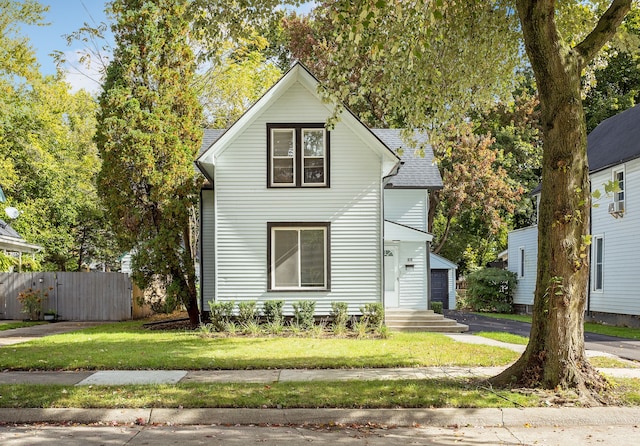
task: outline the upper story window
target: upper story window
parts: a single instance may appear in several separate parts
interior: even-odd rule
[[[618,185],[618,191],[614,195],[614,202],[624,202],[625,198],[625,179],[624,170],[613,171],[613,179]]]
[[[324,128],[324,124],[267,124],[268,170],[268,187],[329,187],[329,154],[330,150],[329,137],[329,132]]]

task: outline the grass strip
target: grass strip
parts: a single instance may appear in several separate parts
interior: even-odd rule
[[[238,408],[439,408],[452,407],[465,408],[535,406],[540,402],[538,397],[507,391],[491,391],[480,381],[466,380],[440,379],[436,380],[363,381],[334,382],[254,384],[199,384],[116,386],[7,385],[0,385],[0,407],[7,408]]]
[[[20,328],[28,327],[43,324],[48,322],[33,322],[19,321],[17,322],[0,322],[0,331],[2,331]]]
[[[499,332],[477,332],[479,333],[474,333],[475,335],[502,342],[513,344],[524,345],[528,345],[529,338],[509,333]]]
[[[490,408],[546,406],[558,396],[555,392],[523,392],[504,390],[491,390],[484,380],[470,379],[435,379],[427,380],[319,382],[259,384],[203,384],[195,383],[172,385],[84,386],[42,385],[0,385],[0,407],[5,408],[226,408],[344,408],[350,409],[409,408]],[[616,400],[622,405],[640,405],[640,379],[617,379],[611,382],[613,387],[607,394],[607,398]]]
[[[585,332],[593,333],[617,337],[640,340],[640,329],[636,328],[613,326],[590,322],[585,322],[584,327]],[[500,319],[505,319],[523,322],[531,323],[531,316],[525,315],[510,314],[490,313],[474,313],[480,315]]]
[[[153,369],[160,370],[183,369],[188,370],[302,368],[341,368],[443,366],[496,366],[509,364],[517,359],[518,354],[510,350],[491,346],[460,343],[440,334],[430,333],[392,333],[388,339],[252,337],[205,338],[192,331],[174,332],[146,330],[141,327],[141,322],[125,322],[104,325],[71,333],[49,336],[28,342],[0,348],[0,370],[98,370],[113,369],[132,370]]]

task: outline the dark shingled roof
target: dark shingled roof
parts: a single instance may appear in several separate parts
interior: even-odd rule
[[[0,236],[9,237],[17,239],[21,241],[24,241],[20,235],[6,222],[4,220],[0,219]]]
[[[588,157],[590,172],[595,172],[640,157],[640,104],[603,121],[588,136]]]
[[[223,129],[204,129],[202,144],[199,153],[200,156],[227,130]]]
[[[371,129],[374,134],[390,149],[398,155],[398,149],[402,149],[401,162],[401,166],[397,174],[389,179],[388,188],[440,189],[444,186],[437,166],[434,162],[434,154],[430,145],[424,144],[424,157],[415,154],[415,149],[407,144],[402,138],[400,129]],[[416,143],[427,143],[427,135],[415,133]]]
[[[370,129],[390,150],[397,154],[397,150],[402,148],[401,165],[398,174],[392,177],[386,187],[396,188],[438,189],[443,187],[442,180],[437,166],[434,162],[434,157],[432,149],[428,144],[424,146],[425,157],[418,156],[414,152],[414,148],[407,145],[403,140],[401,136],[401,130],[397,129]],[[204,153],[226,130],[218,129],[205,129],[200,154]],[[426,143],[427,139],[426,135],[422,134],[416,137],[418,143]]]

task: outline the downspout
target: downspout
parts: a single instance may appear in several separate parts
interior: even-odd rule
[[[426,294],[427,310],[431,309],[430,302],[431,304],[431,276],[430,253],[430,241],[425,242],[426,252],[426,272],[425,270],[426,277],[426,286],[427,284]]]

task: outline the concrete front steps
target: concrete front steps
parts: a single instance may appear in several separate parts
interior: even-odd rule
[[[466,325],[457,323],[455,320],[445,318],[442,314],[438,314],[431,310],[415,310],[393,309],[385,309],[385,323],[388,328],[393,331],[420,331],[450,333],[466,332],[470,328]]]

